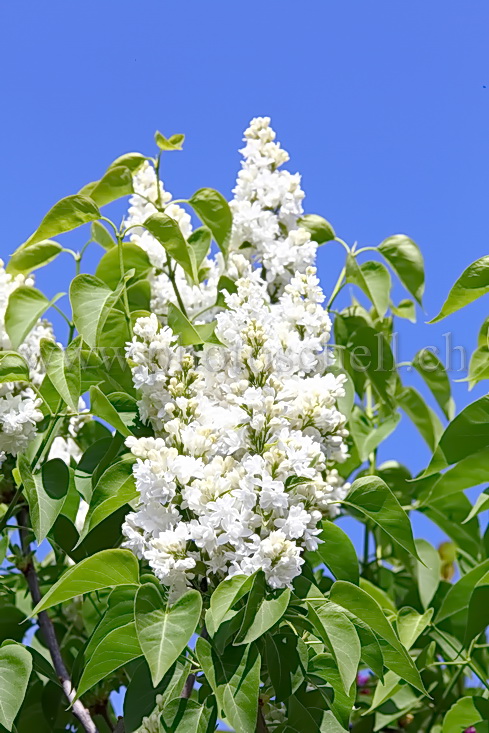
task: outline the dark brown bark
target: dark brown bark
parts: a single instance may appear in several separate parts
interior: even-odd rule
[[[73,686],[62,657],[60,648],[52,622],[46,611],[41,611],[38,615],[38,623],[46,644],[49,650],[54,668],[60,680],[64,692],[71,706],[71,711],[87,733],[99,733],[88,711],[80,700],[73,701],[76,696],[76,690]],[[27,582],[34,605],[38,604],[42,597],[40,591],[38,576],[32,559],[29,538],[29,515],[27,509],[21,509],[18,515],[19,531],[22,551],[26,559],[25,565],[22,570]]]

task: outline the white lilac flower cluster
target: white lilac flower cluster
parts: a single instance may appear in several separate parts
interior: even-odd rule
[[[298,225],[298,220],[303,212],[302,203],[304,195],[300,185],[300,175],[281,169],[282,164],[288,161],[289,156],[275,140],[276,135],[270,124],[270,117],[259,117],[252,120],[244,136],[245,146],[241,151],[244,158],[238,177],[233,199],[230,203],[233,215],[233,226],[230,245],[231,249],[241,251],[263,269],[271,294],[276,295],[282,291],[284,286],[296,272],[305,272],[306,268],[315,262],[317,246],[306,230]]]
[[[172,195],[165,190],[162,180],[157,185],[157,176],[154,168],[147,160],[133,177],[134,195],[130,197],[128,215],[124,222],[126,227],[135,227],[130,230],[130,240],[141,247],[147,254],[150,262],[154,269],[150,275],[151,297],[151,311],[164,318],[167,313],[168,303],[176,301],[174,287],[165,271],[167,267],[167,257],[165,249],[147,230],[139,226],[150,216],[158,211],[157,206],[164,207],[165,213],[177,222],[186,239],[192,234],[191,216],[179,205],[172,203]],[[201,266],[207,270],[206,280],[198,286],[190,284],[182,268],[177,264],[174,275],[178,289],[188,314],[192,317],[201,311],[214,305],[217,295],[217,284],[223,265],[223,258],[206,258]]]
[[[317,549],[320,520],[337,512],[334,503],[343,498],[347,489],[332,466],[345,458],[345,419],[336,406],[337,398],[344,395],[343,378],[327,371],[330,357],[327,348],[332,323],[322,305],[324,298],[313,266],[294,276],[276,302],[271,298],[266,283],[244,258],[237,254],[243,275],[236,283],[237,292],[225,294],[226,308],[217,315],[216,335],[222,345],[206,345],[202,351],[178,346],[176,337],[168,326],[161,326],[155,314],[137,321],[127,355],[139,393],[141,418],[153,426],[155,437],[129,438],[126,443],[137,458],[134,470],[140,501],[136,511],[129,514],[124,525],[125,545],[147,560],[160,581],[170,588],[172,599],[205,577],[212,582],[237,573],[251,574],[262,569],[271,588],[288,587],[301,570],[303,551]]]
[[[32,388],[21,382],[0,384],[0,465],[4,462],[8,454],[14,456],[25,450],[29,442],[35,436],[38,423],[44,418],[40,409],[41,401]],[[25,359],[29,367],[30,382],[37,387],[41,384],[45,374],[40,352],[41,339],[55,340],[51,323],[45,319],[39,319],[17,350]],[[33,287],[34,277],[21,275],[11,275],[5,271],[4,264],[0,259],[0,353],[11,349],[11,343],[5,328],[5,315],[9,298],[12,292],[21,286]],[[82,417],[74,417],[67,422],[66,433],[55,438],[49,454],[49,458],[60,458],[69,464],[72,457],[77,461],[82,454],[75,441],[77,433],[86,420]],[[80,400],[79,412],[86,409],[84,402]]]
[[[149,716],[145,716],[142,721],[141,726],[138,728],[137,733],[159,733],[162,729],[160,726],[160,718],[164,708],[165,701],[163,695],[157,695],[155,700],[156,704],[155,708]]]
[[[5,383],[0,385],[0,466],[9,454],[15,456],[26,448],[27,444],[35,435],[38,423],[43,416],[39,408],[42,400],[37,398],[34,391],[23,383]],[[51,325],[46,321],[40,319],[28,335],[23,344],[19,347],[19,351],[29,364],[31,382],[38,385],[43,379],[40,356],[40,339],[53,337]],[[5,271],[3,261],[0,259],[0,351],[11,350],[11,343],[5,327],[5,315],[9,298],[12,292],[21,286],[33,286],[33,278],[20,275],[13,276]]]
[[[204,313],[199,320],[209,320],[214,314],[212,308],[216,302],[218,281],[222,274],[234,280],[243,275],[241,254],[265,277],[271,295],[277,297],[296,272],[303,272],[315,262],[317,246],[306,230],[297,224],[303,212],[302,205],[304,194],[300,186],[300,175],[279,168],[290,158],[276,141],[269,117],[260,117],[252,120],[244,138],[246,145],[241,151],[244,158],[230,206],[233,214],[233,225],[226,262],[220,252],[205,258],[201,266],[206,273],[204,281],[198,285],[191,284],[180,266],[175,266],[175,278],[179,293],[189,317]],[[172,201],[172,196],[157,179],[155,168],[147,161],[133,176],[134,192],[124,224],[130,228],[130,240],[145,250],[154,269],[150,276],[152,299],[150,309],[164,320],[170,302],[176,303],[174,287],[167,274],[167,255],[160,243],[140,225],[160,208],[177,222],[186,239],[192,232],[191,218],[183,208]]]

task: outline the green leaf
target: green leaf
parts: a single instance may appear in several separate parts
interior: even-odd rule
[[[84,224],[99,219],[101,215],[97,206],[92,199],[82,195],[72,195],[62,199],[56,203],[43,219],[39,227],[22,246],[32,245],[60,234],[74,229]]]
[[[90,592],[123,585],[139,585],[139,568],[137,559],[131,551],[119,549],[108,549],[91,556],[66,571],[54,586],[52,586],[33,611],[32,616],[36,615],[41,611],[80,595]]]
[[[89,391],[90,397],[90,405],[92,413],[109,423],[116,430],[126,437],[131,436],[132,433],[121,418],[117,411],[103,392],[96,386],[92,386]]]
[[[414,241],[404,235],[395,235],[386,239],[379,245],[378,249],[390,265],[408,291],[412,294],[416,301],[421,305],[424,291],[424,264],[422,255],[420,250]]]
[[[396,373],[393,355],[389,345],[381,333],[367,326],[359,328],[350,334],[347,346],[351,367],[354,373],[364,374],[368,376],[376,393],[389,405],[393,404],[393,396],[396,384]]]
[[[214,636],[227,614],[238,600],[248,593],[253,583],[254,576],[249,576],[238,574],[222,581],[211,595],[210,602],[210,609],[206,616],[206,626],[211,636]]]
[[[427,495],[426,500],[442,498],[483,483],[487,480],[487,467],[489,464],[489,446],[479,452],[461,460],[454,466],[439,477],[434,484]]]
[[[135,459],[130,455],[114,464],[110,465],[101,476],[94,489],[83,529],[78,544],[82,542],[88,533],[108,516],[121,507],[135,499],[138,495],[132,470]]]
[[[260,656],[254,644],[243,646],[228,646],[222,654],[218,654],[214,648],[203,638],[199,638],[196,645],[196,652],[206,678],[216,696],[219,706],[223,709],[228,723],[239,733],[255,733],[256,727],[260,677]]]
[[[468,648],[473,639],[485,631],[489,625],[489,571],[478,581],[472,592],[470,597],[464,641],[464,647]]]
[[[187,645],[198,624],[202,607],[202,601],[200,593],[192,589],[182,596],[170,607],[166,606],[158,589],[152,584],[144,584],[139,588],[135,602],[135,614],[137,634],[142,650],[150,668],[154,687],[157,685]]]
[[[310,604],[308,615],[311,619],[318,635],[331,650],[339,671],[343,685],[345,694],[349,694],[350,689],[356,678],[361,655],[361,644],[354,626],[342,609],[332,603],[325,603],[315,608]]]
[[[434,451],[441,435],[443,432],[443,426],[440,420],[436,414],[425,402],[419,393],[412,387],[404,387],[396,395],[398,403],[414,424],[432,451]]]
[[[428,323],[434,323],[441,320],[489,292],[489,256],[484,256],[471,264],[462,274],[452,287],[444,304],[439,314]]]
[[[215,240],[222,251],[226,254],[232,225],[232,214],[229,205],[225,199],[218,191],[208,188],[202,188],[195,192],[189,200],[189,203],[206,226],[210,229]]]
[[[193,249],[189,246],[184,237],[177,222],[168,216],[162,213],[155,213],[144,222],[144,226],[150,233],[164,248],[167,252],[183,269],[190,277],[194,283],[198,283],[198,275],[194,253]]]
[[[105,249],[108,250],[116,246],[117,243],[114,240],[103,224],[97,221],[94,221],[91,226],[91,236],[92,240],[100,245]]]
[[[4,534],[0,539],[0,566],[4,561],[8,550],[9,544],[9,530],[7,529]],[[0,628],[2,622],[0,619]],[[0,635],[1,637],[1,630]]]
[[[110,167],[100,180],[86,185],[78,193],[82,195],[87,196],[98,206],[102,206],[107,204],[126,195],[133,193],[133,178],[131,170],[123,165]]]
[[[43,338],[40,343],[40,353],[46,373],[59,395],[67,405],[77,412],[81,388],[80,353],[81,337],[70,343],[64,351],[56,342]]]
[[[344,503],[354,507],[359,510],[368,518],[377,524],[395,542],[412,555],[418,558],[410,522],[408,516],[402,508],[397,499],[383,480],[376,476],[364,476],[354,481],[350,491]]]
[[[276,624],[282,617],[287,609],[290,598],[290,589],[272,591],[266,587],[264,573],[260,570],[254,577],[253,584],[248,599],[242,624],[234,643],[239,644],[248,644],[259,638]]]
[[[36,269],[45,265],[54,260],[63,248],[59,243],[51,240],[46,240],[32,245],[20,247],[12,256],[7,264],[6,271],[11,274],[15,275],[20,273],[26,275]]]
[[[388,270],[382,263],[374,261],[369,261],[360,265],[352,254],[348,254],[346,266],[346,281],[359,287],[371,301],[375,308],[380,318],[383,319],[389,306],[390,301],[391,279]]]
[[[330,597],[331,601],[346,609],[362,620],[383,640],[388,643],[381,646],[386,666],[423,693],[426,694],[423,684],[418,671],[406,650],[399,640],[379,605],[369,594],[355,585],[342,581],[338,581],[332,586]]]
[[[126,241],[122,246],[122,251],[124,267],[124,272],[135,271],[133,276],[129,282],[145,278],[152,268],[147,254],[142,248],[135,244]],[[120,268],[119,251],[118,247],[113,247],[106,252],[101,259],[97,267],[95,275],[113,290],[116,289],[120,281]]]
[[[416,569],[416,575],[419,595],[423,608],[428,608],[438,588],[441,578],[441,561],[439,553],[430,543],[423,539],[417,539],[415,542],[419,556],[423,562],[417,562]]]
[[[401,642],[408,650],[411,649],[417,640],[430,624],[433,613],[433,609],[428,610],[422,614],[418,613],[415,609],[408,607],[403,607],[398,613],[397,622],[396,622],[399,638]]]
[[[469,390],[472,390],[477,383],[481,381],[489,378],[489,347],[485,345],[477,348],[472,354],[470,360],[468,374],[466,381],[469,381]]]
[[[151,715],[157,705],[156,700],[157,695],[161,696],[161,705],[163,709],[169,701],[179,696],[190,670],[190,662],[183,664],[177,661],[164,676],[159,685],[153,688],[150,671],[144,658],[135,670],[127,689],[124,701],[124,719],[125,733],[134,733],[139,730],[144,717]]]
[[[453,585],[450,588],[444,599],[436,617],[436,622],[439,623],[460,611],[467,608],[470,597],[475,587],[489,571],[489,559],[487,559],[463,576]]]
[[[211,231],[205,227],[200,227],[193,232],[188,239],[188,244],[193,250],[197,268],[198,270],[209,251],[211,246],[211,237],[212,239]]]
[[[4,726],[8,731],[12,730],[14,721],[25,697],[28,683],[32,668],[32,658],[28,651],[21,645],[15,643],[0,647],[0,725]]]
[[[337,525],[330,521],[324,521],[322,530],[318,538],[322,541],[315,553],[311,553],[313,560],[318,563],[323,562],[329,569],[337,580],[346,580],[358,585],[359,580],[359,567],[356,552],[350,539],[346,533]]]
[[[422,349],[414,356],[413,365],[425,381],[448,420],[453,420],[455,409],[455,405],[451,395],[451,391],[450,382],[444,366],[437,356],[429,349]]]
[[[5,313],[5,327],[13,348],[18,348],[28,334],[43,314],[50,306],[53,301],[50,302],[40,291],[32,287],[26,286],[20,286],[13,291],[10,295]]]
[[[90,660],[99,644],[111,631],[127,624],[134,622],[134,601],[137,590],[137,585],[122,585],[114,588],[111,592],[107,600],[107,606],[104,614],[96,626],[84,651],[84,657],[86,661]]]
[[[391,304],[391,309],[393,314],[401,318],[406,319],[414,323],[416,322],[416,308],[414,302],[410,300],[405,299],[400,301],[398,305]]]
[[[30,381],[29,369],[28,365],[24,358],[19,354],[13,351],[2,351],[0,354],[0,383],[19,381]]]
[[[133,174],[140,168],[141,168],[147,159],[147,157],[139,153],[126,153],[116,159],[112,162],[107,170],[111,170],[109,169],[123,166],[122,167],[128,168]]]
[[[330,685],[334,692],[333,701],[325,689],[325,697],[333,713],[344,729],[348,730],[351,713],[356,697],[356,686],[352,685],[350,692],[347,695],[344,690],[342,681],[334,659],[328,654],[318,654],[311,659],[308,672],[308,677],[312,679],[313,684],[320,688],[323,686],[319,684],[319,680]]]
[[[477,518],[473,518],[469,523],[463,524],[471,507],[470,500],[461,492],[430,500],[429,504],[420,506],[419,511],[423,513],[436,524],[460,547],[474,558],[478,558],[481,551],[481,545],[480,530]]]
[[[296,695],[292,696],[288,704],[288,716],[286,732],[292,731],[294,733],[344,733],[344,728],[337,720],[331,710],[325,710],[324,699],[319,691],[313,691],[303,692],[299,700],[299,690]]]
[[[122,290],[121,285],[114,291],[98,278],[87,274],[80,274],[74,278],[70,286],[70,298],[75,326],[85,342],[92,347],[96,346],[102,330],[107,320],[110,311],[118,301]]]
[[[205,343],[213,343],[218,345],[220,343],[214,335],[215,323],[200,324],[196,325],[189,320],[175,304],[169,302],[168,307],[168,325],[179,338],[179,342],[182,346],[195,345]]]
[[[21,453],[18,457],[18,465],[21,478],[24,488],[24,492],[27,498],[32,524],[36,539],[39,544],[44,540],[53,525],[63,506],[69,483],[69,469],[61,459],[54,459],[44,464],[41,473],[32,473],[28,459]]]
[[[489,507],[489,489],[487,489],[480,494],[470,512],[467,517],[464,521],[464,524],[472,519],[480,513],[486,511]]]
[[[384,660],[383,655],[378,638],[366,623],[353,615],[351,619],[354,624],[361,643],[361,658],[364,664],[373,671],[381,682],[384,678]]]
[[[6,599],[2,598],[0,602],[0,644],[7,640],[10,643],[21,642],[25,636],[26,628],[23,624],[26,620],[26,614],[18,607],[9,603]],[[12,597],[12,604],[17,600]],[[9,537],[6,533],[4,537]],[[28,606],[25,607],[27,611]]]
[[[444,717],[441,733],[462,733],[468,728],[482,722],[489,720],[489,700],[480,696],[472,695],[457,700]]]
[[[274,634],[267,634],[264,638],[264,652],[267,668],[275,693],[275,697],[278,702],[284,702],[293,694],[302,683],[308,668],[308,648],[304,641],[289,628],[285,627]]]
[[[82,695],[96,684],[107,677],[120,667],[141,656],[141,650],[136,633],[134,621],[113,629],[102,639],[93,652],[84,670],[78,686],[77,698]]]
[[[397,613],[396,606],[386,591],[370,582],[367,578],[361,577],[359,582],[360,588],[368,593],[373,598],[374,598],[383,610],[387,612]]]
[[[165,151],[181,151],[185,137],[185,135],[181,134],[177,134],[173,135],[168,138],[164,137],[159,131],[156,131],[155,136],[155,141],[160,150]]]
[[[170,701],[164,709],[160,719],[161,720],[162,730],[166,733],[214,733],[217,715],[214,701],[210,698],[202,705],[192,700],[178,698]]]
[[[484,449],[489,446],[489,396],[486,395],[464,408],[447,427],[440,440],[438,448],[441,452],[447,464],[453,464]]]
[[[331,224],[321,216],[314,214],[307,214],[298,219],[297,224],[302,228],[307,230],[310,234],[313,241],[320,245],[335,239],[335,233]]]
[[[349,423],[349,427],[361,461],[366,461],[371,453],[394,431],[400,419],[399,413],[394,413],[390,415],[376,428],[363,412],[357,406],[353,409]]]

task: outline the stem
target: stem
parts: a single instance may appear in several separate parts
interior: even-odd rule
[[[369,251],[378,251],[378,248],[376,247],[371,246],[367,246],[356,251],[356,255]]]
[[[52,422],[47,433],[38,450],[31,465],[32,471],[34,471],[43,454],[48,452],[51,446],[53,441],[56,436],[54,432],[58,422],[59,417],[59,413],[61,406],[61,400],[59,400],[57,408],[55,414],[52,419]]]
[[[97,729],[89,712],[80,700],[75,701],[76,693],[63,660],[52,622],[46,611],[41,611],[38,615],[38,623],[50,653],[54,668],[59,678],[66,697],[71,705],[71,711],[86,733],[98,733]],[[30,543],[28,537],[29,530],[24,528],[19,531],[22,551],[26,561],[23,573],[26,579],[34,605],[38,604],[42,597],[40,591],[38,576],[30,553]],[[29,515],[27,509],[20,509],[18,517],[18,524],[27,527],[29,522]]]
[[[132,338],[133,330],[132,332],[131,312],[130,310],[127,292],[127,284],[124,280],[125,272],[123,254],[123,244],[121,236],[117,233],[117,241],[118,245],[119,257],[120,276],[123,283],[123,300],[125,315],[128,326],[130,337]]]
[[[161,151],[156,159],[155,168],[156,178],[157,194],[157,198],[156,203],[158,208],[161,208],[161,204],[162,204],[161,200],[160,177]]]
[[[17,504],[22,494],[22,483],[17,489],[4,515],[0,521],[0,533],[4,530],[9,520],[12,516],[15,510]]]
[[[489,685],[486,679],[483,674],[471,660],[464,660],[463,664],[466,664],[477,677],[486,689],[489,691]],[[438,627],[434,626],[437,632],[459,657],[463,650],[463,646],[459,651],[450,640]],[[472,651],[472,644],[470,648]]]
[[[341,271],[336,284],[333,290],[330,298],[326,307],[328,311],[335,299],[341,290],[345,283],[343,282],[345,278],[346,273],[346,269],[344,266]]]
[[[116,238],[117,238],[119,233],[117,228],[113,222],[109,219],[107,217],[101,216],[99,221],[103,221],[109,224],[113,230]]]
[[[167,262],[168,272],[168,276],[173,287],[180,309],[184,315],[188,318],[188,315],[186,311],[185,306],[182,299],[178,289],[174,272],[171,267],[171,262],[168,256]]]
[[[64,311],[55,304],[53,302],[52,306],[65,320],[70,327],[72,326],[72,322],[64,312]]]
[[[443,703],[446,701],[454,687],[463,673],[466,665],[469,662],[465,659],[460,665],[458,670],[455,673],[449,683],[442,696],[436,705],[430,718],[427,728],[427,733],[431,731],[438,716],[443,708]],[[473,646],[473,642],[468,651],[469,655],[471,654]]]
[[[190,698],[192,693],[196,678],[196,673],[192,673],[188,675],[186,680],[182,691],[180,697],[186,699]],[[204,639],[208,639],[209,637],[207,632],[205,626],[203,626],[200,637]]]
[[[351,252],[350,248],[346,242],[340,238],[336,237],[331,241],[335,241],[341,244],[349,255],[350,251]]]
[[[369,564],[369,555],[370,535],[370,531],[367,521],[365,524],[364,538],[363,553],[363,562],[364,572],[366,575],[366,570]]]

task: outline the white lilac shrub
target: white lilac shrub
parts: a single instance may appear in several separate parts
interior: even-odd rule
[[[204,578],[216,584],[224,577],[263,570],[270,588],[286,588],[301,571],[303,550],[316,550],[321,520],[338,512],[336,504],[349,490],[333,466],[346,458],[346,420],[335,404],[344,395],[343,378],[328,371],[332,358],[328,350],[331,324],[314,266],[316,247],[309,234],[297,226],[303,196],[298,177],[277,169],[288,157],[275,141],[268,117],[255,119],[245,134],[244,162],[233,201],[234,221],[229,262],[220,254],[207,260],[211,276],[201,287],[187,285],[182,268],[179,277],[180,292],[189,313],[216,303],[216,272],[235,279],[235,292],[225,293],[225,308],[216,314],[215,342],[201,348],[181,347],[170,327],[161,323],[156,314],[137,320],[127,355],[140,398],[139,409],[142,420],[151,424],[155,437],[129,438],[126,443],[138,460],[134,470],[140,498],[138,510],[129,514],[124,525],[125,545],[147,561],[174,598]],[[135,191],[144,192],[145,200],[133,195],[128,222],[134,224],[147,218],[156,195],[156,180],[153,168],[146,165],[135,178]],[[147,231],[132,238],[147,251],[155,268],[162,269],[161,246]],[[159,274],[153,278],[153,300],[170,303],[176,296],[167,275]],[[169,203],[168,208],[186,235],[191,223],[178,205]],[[170,196],[161,188],[159,197],[170,203]]]
[[[8,454],[15,457],[19,453],[25,450],[29,442],[35,436],[37,424],[42,420],[43,415],[40,409],[41,401],[32,388],[23,383],[6,382],[0,385],[0,465],[5,460]],[[53,339],[52,325],[45,320],[39,320],[28,334],[18,350],[28,363],[30,379],[33,385],[39,385],[42,380],[43,373],[40,355],[40,342],[42,338]],[[0,260],[0,354],[11,350],[11,343],[5,327],[5,315],[10,295],[21,286],[32,287],[34,283],[33,277],[26,277],[22,274],[12,275],[5,270],[3,261]]]

